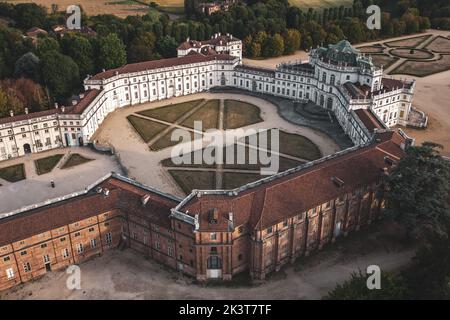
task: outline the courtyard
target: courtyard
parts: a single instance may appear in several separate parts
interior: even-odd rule
[[[285,266],[278,272],[269,274],[265,281],[252,281],[245,272],[236,276],[231,282],[202,284],[190,277],[181,274],[142,256],[130,249],[121,250],[115,249],[80,265],[81,277],[81,290],[69,290],[66,286],[68,275],[65,270],[52,271],[39,278],[0,293],[0,300],[19,299],[81,299],[85,300],[106,299],[213,299],[221,300],[238,299],[267,299],[271,300],[282,299],[320,299],[337,285],[350,277],[352,272],[360,270],[364,272],[369,265],[378,265],[382,271],[397,271],[407,264],[414,255],[414,249],[399,240],[397,228],[390,226],[372,225],[368,230],[364,229],[345,238],[307,258],[300,258],[292,264]]]
[[[172,141],[171,137],[174,130],[179,129],[190,137],[200,140],[208,129],[224,130],[229,129],[245,129],[264,130],[279,129],[280,143],[279,151],[272,153],[279,157],[280,172],[312,160],[334,153],[340,149],[334,140],[322,132],[305,126],[300,126],[288,121],[279,115],[277,107],[267,100],[247,95],[230,93],[203,93],[190,96],[174,98],[169,101],[161,101],[120,109],[109,115],[95,135],[93,139],[98,140],[100,144],[113,145],[120,161],[130,177],[155,188],[182,197],[189,193],[193,189],[226,189],[235,188],[264,177],[260,175],[261,164],[214,164],[176,165],[170,162],[173,146],[183,147],[184,143]],[[224,150],[240,145],[244,147],[247,160],[249,150],[260,151],[268,149],[250,146],[244,136],[238,136],[239,140],[234,143],[224,146]],[[190,153],[203,152],[206,145],[206,141],[201,141],[199,147],[192,149]],[[194,121],[202,121],[202,130],[194,129]]]
[[[0,169],[0,215],[10,211],[82,190],[87,186],[113,171],[123,173],[114,156],[101,154],[86,147],[67,148],[56,149],[39,153],[30,154],[26,156],[1,162]],[[55,188],[51,188],[51,181],[55,182]]]

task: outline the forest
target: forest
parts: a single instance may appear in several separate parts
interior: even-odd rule
[[[330,8],[319,11],[311,9],[304,11],[290,5],[287,0],[265,0],[261,1],[247,0],[231,7],[229,11],[215,13],[209,16],[193,13],[179,19],[171,20],[168,15],[151,8],[146,15],[138,16],[129,16],[124,19],[111,15],[88,16],[82,12],[82,25],[93,29],[95,34],[69,33],[62,37],[52,32],[52,26],[65,23],[65,12],[53,7],[49,10],[33,3],[13,4],[0,2],[0,116],[8,116],[11,110],[16,114],[23,113],[26,106],[32,112],[47,108],[56,101],[63,103],[82,88],[83,79],[104,69],[114,68],[125,64],[176,56],[176,47],[188,38],[202,40],[210,38],[214,33],[230,33],[244,41],[244,56],[255,58],[273,57],[292,53],[300,49],[308,50],[313,47],[324,45],[346,39],[353,43],[419,32],[430,27],[450,29],[450,5],[448,0],[394,0],[355,0],[353,6]],[[382,9],[382,30],[369,30],[366,25],[367,16],[366,9],[370,4],[379,4]],[[36,41],[23,35],[33,26],[45,30],[48,34],[39,36]],[[22,94],[29,91],[33,94]]]

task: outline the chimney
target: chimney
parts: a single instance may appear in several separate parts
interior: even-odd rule
[[[10,110],[10,116],[13,117],[14,115],[14,114],[13,110]]]
[[[62,106],[61,109],[61,110],[64,114],[65,110],[65,106]]]
[[[77,105],[77,100],[73,99],[72,102],[73,107],[74,106]]]
[[[342,188],[344,185],[344,181],[335,176],[334,175],[331,179],[334,184],[339,188]]]
[[[54,105],[56,110],[57,109],[59,108],[58,103],[55,103]]]
[[[110,191],[108,190],[110,189],[104,188],[103,190],[103,194],[106,198],[108,196]]]
[[[141,198],[141,202],[142,206],[146,206],[146,205],[148,202],[150,198],[150,195],[146,195]]]
[[[95,190],[98,194],[101,194],[103,190],[102,187],[98,186]]]
[[[208,214],[208,219],[210,224],[217,224],[218,220],[218,209],[216,208],[212,209],[211,208]]]
[[[80,93],[79,96],[80,99],[82,99],[86,96],[85,95],[84,93]]]
[[[27,107],[24,109],[25,113],[26,114],[30,113],[29,112],[28,108]]]

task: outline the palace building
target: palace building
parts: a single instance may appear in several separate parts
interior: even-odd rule
[[[354,147],[232,190],[195,190],[183,199],[159,191],[113,173],[87,187],[82,191],[0,215],[0,291],[30,280],[53,270],[80,263],[109,249],[119,247],[129,247],[169,267],[201,280],[215,279],[230,280],[239,272],[249,272],[254,279],[264,279],[267,273],[279,270],[281,266],[322,247],[328,243],[379,218],[383,208],[383,178],[402,157],[409,142],[397,132],[385,130],[376,133],[372,142]]]
[[[69,106],[57,106],[51,110],[0,119],[0,160],[63,146],[83,145],[87,143],[109,113],[121,107],[207,91],[214,87],[226,86],[291,99],[298,103],[311,102],[334,113],[343,129],[355,143],[353,147],[232,190],[194,190],[184,200],[113,173],[78,192],[0,215],[0,290],[28,281],[50,271],[81,262],[111,248],[129,247],[169,267],[201,280],[214,279],[230,280],[239,272],[249,272],[254,279],[264,279],[269,272],[279,270],[281,266],[313,251],[332,241],[377,219],[383,210],[383,178],[400,159],[413,141],[400,130],[390,130],[393,125],[407,125],[415,83],[385,78],[381,69],[375,68],[370,59],[353,49],[347,41],[312,50],[309,62],[282,63],[273,70],[250,67],[242,64],[242,42],[230,35],[216,35],[207,41],[187,41],[178,48],[179,57],[126,65],[88,77],[84,82],[85,92]]]
[[[20,156],[63,146],[75,146],[87,144],[108,113],[122,107],[203,92],[215,87],[233,87],[256,93],[278,96],[294,100],[298,103],[312,102],[334,114],[345,132],[356,146],[371,141],[375,130],[388,128],[398,125],[407,125],[412,111],[412,102],[415,82],[391,79],[383,76],[383,70],[375,67],[370,58],[363,55],[345,40],[333,45],[312,50],[309,61],[282,63],[274,69],[264,69],[242,65],[242,41],[230,35],[215,34],[211,39],[204,41],[187,40],[178,47],[178,57],[125,65],[116,69],[106,70],[84,80],[85,91],[78,100],[73,100],[71,106],[55,106],[55,109],[31,114],[19,115],[0,119],[0,161]]]

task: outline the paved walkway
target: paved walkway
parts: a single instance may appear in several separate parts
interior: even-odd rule
[[[112,171],[121,173],[121,169],[114,156],[109,156],[97,153],[86,147],[76,147],[72,148],[55,149],[39,153],[30,154],[26,156],[5,161],[0,162],[0,168],[22,163],[25,165],[26,179],[13,183],[1,181],[0,192],[0,214],[21,208],[22,207],[51,199],[74,192],[84,190],[86,186],[94,182]],[[95,160],[71,168],[63,169],[59,169],[60,165],[64,162],[64,158],[60,160],[59,164],[50,172],[42,175],[37,174],[34,162],[35,160],[57,154],[65,154],[66,156],[70,153],[78,153],[84,156]],[[51,188],[50,183],[53,179],[57,188]]]
[[[101,144],[108,143],[114,147],[123,166],[127,168],[130,177],[142,183],[181,197],[185,194],[167,171],[162,166],[160,161],[171,157],[172,148],[167,148],[157,151],[149,151],[148,145],[142,140],[128,121],[126,117],[137,112],[168,105],[168,100],[163,100],[119,109],[109,115],[97,131],[93,139],[97,139]],[[266,99],[246,95],[230,93],[203,93],[181,97],[173,98],[169,102],[174,104],[199,99],[231,99],[244,101],[258,106],[261,111],[262,122],[248,126],[248,128],[263,129],[280,128],[287,132],[303,135],[317,145],[323,156],[331,154],[342,149],[334,140],[324,133],[306,126],[300,126],[281,117],[277,110],[276,106]],[[178,144],[177,148],[182,148],[184,144]],[[174,126],[186,129],[176,123]]]

